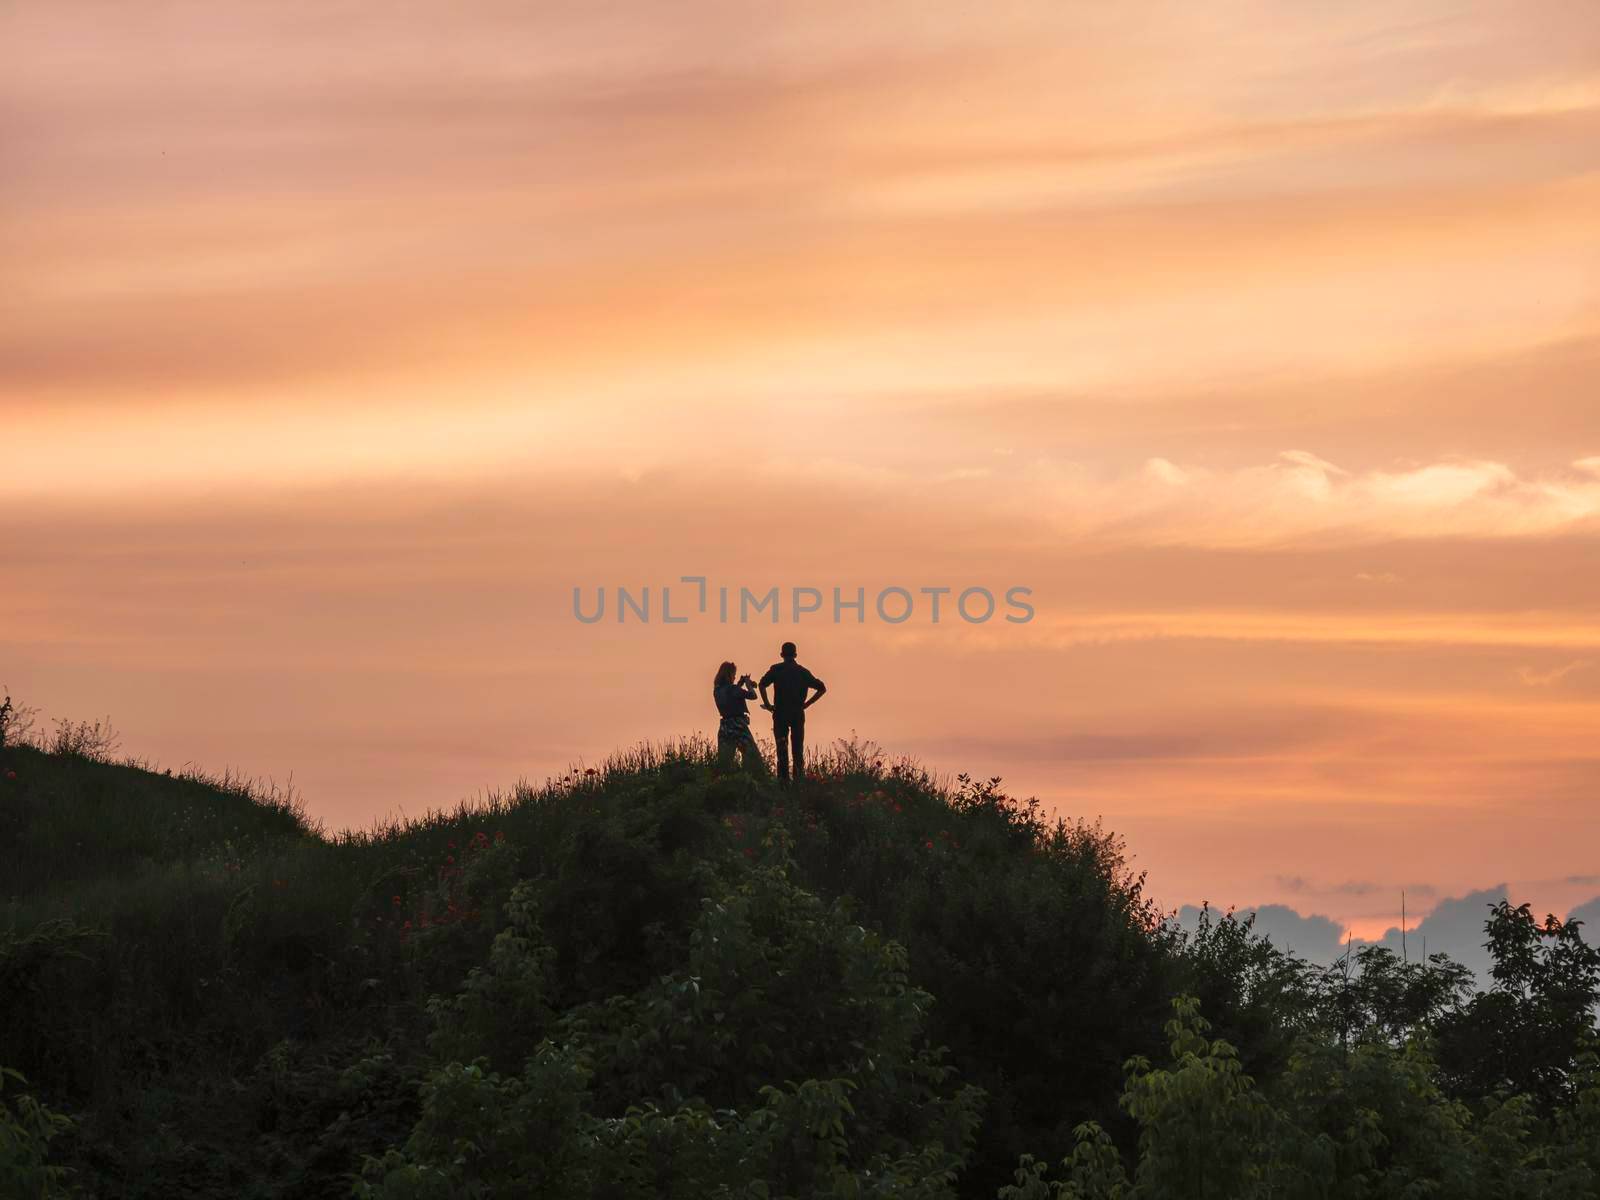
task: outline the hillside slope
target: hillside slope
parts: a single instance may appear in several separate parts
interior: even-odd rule
[[[1475,995],[1447,959],[1405,964],[1377,949],[1336,973],[1282,955],[1227,916],[1180,939],[1146,899],[1115,838],[1093,824],[1043,821],[1036,805],[962,776],[951,787],[856,744],[841,744],[793,788],[717,769],[700,743],[621,754],[604,767],[365,833],[325,835],[291,801],[245,785],[15,747],[0,755],[0,849],[6,909],[0,924],[0,1068],[0,1115],[0,1194],[123,1197],[421,1197],[1000,1196],[1008,1200],[1400,1195],[1424,1185],[1466,1198],[1600,1195],[1600,1045],[1593,1023],[1600,959],[1569,926],[1501,905],[1486,925],[1500,965],[1493,990]]]
[[[7,1024],[3,1061],[82,1119],[70,1155],[104,1195],[345,1195],[362,1158],[401,1142],[421,1110],[414,1091],[441,1040],[428,999],[453,995],[517,918],[506,907],[520,879],[549,953],[544,1009],[559,1015],[637,993],[690,960],[705,901],[775,872],[763,886],[785,888],[783,905],[851,899],[826,919],[845,930],[858,922],[907,946],[904,988],[926,988],[938,1001],[918,1001],[918,1043],[949,1046],[956,1078],[989,1094],[970,1174],[1006,1180],[1020,1150],[1063,1148],[1075,1121],[1114,1108],[1125,1056],[1152,1049],[1172,980],[1170,955],[1111,838],[1083,825],[1046,830],[1035,811],[986,785],[943,790],[921,771],[848,748],[824,761],[796,791],[715,770],[700,747],[668,753],[641,750],[594,771],[371,833],[323,837],[291,805],[213,782],[13,748],[0,807],[0,844],[10,862],[3,970]],[[838,1068],[826,1006],[785,1028],[769,1068],[742,1079],[705,1077],[696,1090],[710,1102],[747,1104],[800,1069]],[[514,1021],[493,1040],[458,1039],[458,1057],[513,1071],[547,1028]],[[616,1105],[683,1088],[692,1073],[664,1063],[615,1090]],[[339,1072],[378,1053],[388,1074],[358,1096]],[[815,997],[820,965],[773,985]],[[747,1018],[760,1026],[784,998],[769,992]]]

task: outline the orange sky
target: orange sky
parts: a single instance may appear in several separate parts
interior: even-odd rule
[[[1122,831],[1163,904],[1282,902],[1370,933],[1437,900],[1497,883],[1560,913],[1600,892],[1600,23],[1592,4],[1168,3],[1135,14],[1098,3],[539,4],[20,3],[0,9],[0,682],[53,715],[111,715],[134,754],[287,777],[333,825],[442,804],[638,741],[713,727],[708,678],[721,657],[759,667],[789,635],[832,690],[813,720],[813,742],[852,731],[947,770],[992,775]],[[579,625],[571,588],[662,586],[687,573],[737,587],[1031,586],[1030,624]]]

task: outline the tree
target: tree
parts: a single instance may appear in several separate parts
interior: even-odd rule
[[[1595,1036],[1595,1006],[1600,1000],[1600,949],[1588,945],[1580,935],[1581,921],[1562,922],[1552,914],[1537,922],[1527,903],[1514,908],[1505,899],[1492,906],[1486,925],[1487,947],[1494,958],[1494,987],[1439,1023],[1439,1056],[1446,1083],[1456,1095],[1476,1097],[1525,1093],[1547,1114],[1572,1101],[1576,1093],[1575,1065],[1586,1039]]]

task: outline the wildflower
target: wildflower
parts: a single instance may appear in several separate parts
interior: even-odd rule
[[[445,859],[446,864],[453,865],[455,861],[454,855],[447,855]]]
[[[746,847],[743,852],[745,857],[751,859],[755,858],[755,850],[750,847]]]
[[[403,929],[408,930],[412,929],[412,923],[410,920],[406,920],[403,925]]]
[[[925,843],[925,849],[932,849],[934,844],[932,840],[926,840]]]
[[[448,848],[452,850],[456,848],[456,841],[452,840],[448,842]]]
[[[587,768],[585,771],[585,775],[591,777],[597,775],[598,771],[594,768]]]
[[[5,777],[7,781],[14,781],[18,778],[14,769],[7,769],[5,773]]]
[[[503,843],[505,839],[504,831],[497,831],[494,837],[495,843]]]
[[[392,896],[391,901],[392,905],[397,907],[401,905],[402,901],[400,896],[397,894]]]

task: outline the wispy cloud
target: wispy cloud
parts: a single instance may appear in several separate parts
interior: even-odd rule
[[[1398,896],[1402,891],[1414,898],[1430,899],[1438,893],[1434,884],[1413,882],[1400,884],[1370,880],[1347,880],[1337,883],[1323,883],[1300,876],[1276,876],[1276,884],[1291,893],[1332,896],[1356,896],[1387,895]]]
[[[1025,631],[1029,644],[1062,648],[1139,641],[1182,640],[1301,643],[1333,645],[1394,645],[1476,647],[1600,647],[1600,623],[1579,612],[1488,613],[1404,610],[1377,612],[1194,609],[1167,611],[1040,613]],[[975,629],[967,635],[977,643],[994,644],[997,631]]]
[[[1153,458],[1136,474],[1108,479],[1056,464],[1036,464],[1027,482],[1049,501],[1053,523],[1064,532],[1078,537],[1225,547],[1271,546],[1299,540],[1357,542],[1402,538],[1543,536],[1600,530],[1600,472],[1591,458],[1580,459],[1563,473],[1528,478],[1504,463],[1490,460],[1447,460],[1402,467],[1351,472],[1304,450],[1286,451],[1272,462],[1226,470]],[[1394,575],[1367,575],[1365,580],[1393,582]]]
[[[1518,676],[1525,685],[1532,687],[1548,687],[1559,682],[1574,672],[1584,669],[1590,665],[1591,660],[1583,659],[1572,661],[1555,668],[1540,670],[1525,666],[1518,669]]]

